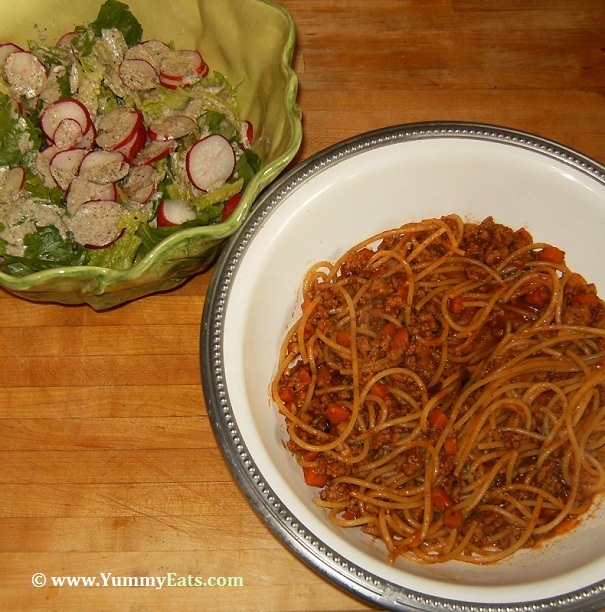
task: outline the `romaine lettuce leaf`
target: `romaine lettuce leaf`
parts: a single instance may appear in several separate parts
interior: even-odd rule
[[[7,97],[0,99],[0,165],[12,166],[16,166],[21,164],[24,153],[28,150],[34,149],[39,149],[41,143],[39,135],[30,119],[20,115],[13,102]]]
[[[142,27],[127,5],[117,0],[107,0],[100,8],[97,18],[89,24],[89,28],[99,37],[103,29],[116,28],[121,31],[128,46],[132,46],[142,41],[143,28]]]

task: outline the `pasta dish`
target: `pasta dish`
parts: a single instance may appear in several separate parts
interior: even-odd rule
[[[285,336],[271,393],[287,425],[287,447],[301,467],[306,484],[320,489],[317,503],[339,527],[356,528],[385,543],[390,563],[401,557],[423,564],[456,560],[479,564],[496,563],[522,548],[531,548],[576,526],[605,486],[605,308],[593,285],[567,267],[563,250],[549,244],[535,242],[527,229],[511,229],[488,218],[477,224],[452,216],[412,223],[370,237],[346,252],[337,262],[317,262],[304,277],[301,315]]]

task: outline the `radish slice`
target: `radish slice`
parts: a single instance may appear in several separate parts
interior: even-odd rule
[[[150,39],[137,44],[129,48],[124,55],[124,60],[129,60],[140,59],[149,62],[156,72],[159,72],[162,59],[167,55],[173,52],[171,48],[164,42],[154,39]]]
[[[180,86],[184,86],[182,78],[171,78],[164,75],[160,74],[160,84],[165,87],[169,89],[176,89]]]
[[[173,149],[175,143],[172,141],[148,141],[138,154],[137,154],[132,163],[136,165],[150,164],[168,156]]]
[[[250,121],[246,120],[242,124],[244,138],[242,142],[242,148],[246,149],[250,146],[253,141],[254,134],[254,130],[253,125]]]
[[[62,120],[53,134],[52,141],[58,149],[64,150],[75,147],[82,139],[84,135],[81,126],[75,119],[68,118],[63,120]]]
[[[75,31],[71,31],[66,33],[60,37],[56,44],[57,47],[62,47],[71,46],[74,37],[78,35],[79,32]]]
[[[71,120],[76,122],[80,127],[80,131],[81,135],[86,135],[93,126],[92,120],[86,107],[80,101],[70,98],[65,98],[52,103],[45,107],[40,116],[39,121],[40,127],[44,136],[49,143],[53,143],[55,133],[61,123],[65,120]]]
[[[184,86],[190,85],[208,74],[209,68],[199,52],[196,50],[179,50],[165,56],[162,60],[160,66],[160,75],[162,82],[180,83]]]
[[[121,153],[128,163],[132,163],[133,159],[139,152],[147,141],[147,129],[142,121],[130,139],[122,145],[114,149],[114,151]]]
[[[7,57],[12,53],[17,52],[23,52],[24,50],[20,47],[15,44],[8,42],[10,43],[4,43],[0,44],[0,66],[3,66]]]
[[[89,149],[93,147],[95,143],[96,135],[96,131],[93,123],[91,122],[89,129],[85,132],[80,140],[76,145],[78,148]]]
[[[138,110],[131,107],[120,107],[110,111],[101,117],[98,126],[98,131],[96,139],[97,146],[107,150],[114,150],[124,146],[135,136],[140,127],[143,122],[143,114]]]
[[[212,134],[198,141],[188,150],[186,157],[186,168],[189,179],[196,188],[206,192],[214,186],[224,183],[233,173],[236,161],[234,150],[226,138],[218,134]]]
[[[65,197],[67,211],[72,215],[86,202],[94,200],[108,200],[115,201],[117,198],[117,190],[115,184],[101,184],[90,181],[78,175],[70,184]]]
[[[50,161],[49,168],[51,175],[59,188],[66,191],[73,180],[78,176],[78,172],[81,164],[86,154],[85,149],[73,148],[72,149],[62,150],[55,153]]]
[[[106,248],[115,242],[123,234],[123,229],[118,229],[117,224],[124,213],[123,206],[111,200],[92,200],[82,204],[69,220],[65,221],[73,233],[74,240],[88,248]]]
[[[157,223],[158,227],[164,227],[175,226],[183,224],[184,222],[193,220],[197,217],[195,211],[183,200],[164,200],[159,203],[157,214]]]
[[[120,152],[114,151],[97,150],[88,152],[82,161],[79,171],[79,176],[98,184],[103,184],[114,183],[123,178],[128,174],[130,167]]]
[[[159,118],[151,122],[148,129],[148,134],[150,139],[156,141],[165,141],[178,139],[191,133],[196,129],[197,123],[190,117],[183,115],[171,115]]]
[[[0,201],[8,201],[17,195],[23,186],[26,174],[24,168],[20,166],[12,168],[3,167],[3,171],[0,171]]]
[[[133,167],[130,172],[121,185],[122,190],[130,201],[140,204],[144,204],[149,201],[156,190],[157,186],[158,173],[153,166],[147,164]]]
[[[24,96],[29,99],[36,97],[41,93],[47,80],[47,73],[44,64],[32,53],[24,51],[15,51],[7,56],[4,63],[4,74],[6,79],[17,95]]]
[[[147,60],[141,59],[122,60],[119,69],[119,75],[122,82],[128,89],[139,91],[143,91],[155,88],[159,83],[159,78],[157,73],[153,66]]]

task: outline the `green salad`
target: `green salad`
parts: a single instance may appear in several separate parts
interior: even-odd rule
[[[81,265],[128,269],[170,234],[183,228],[222,223],[238,204],[243,190],[260,166],[260,159],[250,146],[253,139],[252,123],[240,117],[235,88],[223,75],[210,69],[198,50],[178,49],[172,41],[144,39],[142,27],[127,5],[115,0],[106,0],[94,21],[65,34],[52,46],[31,40],[26,50],[10,41],[0,43],[0,271],[19,276],[48,268]]]

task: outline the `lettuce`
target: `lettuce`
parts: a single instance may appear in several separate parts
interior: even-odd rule
[[[41,142],[39,134],[31,120],[21,115],[16,108],[15,104],[7,97],[0,99],[0,165],[13,166],[21,165],[24,153],[29,150],[40,148]]]
[[[100,37],[103,29],[115,28],[120,30],[125,40],[129,47],[141,42],[143,31],[142,27],[127,5],[116,0],[107,0],[100,8],[97,18],[87,26],[98,36]]]
[[[57,267],[86,265],[89,258],[85,248],[69,238],[63,238],[57,228],[53,226],[37,227],[36,232],[27,235],[24,239],[25,250],[23,257],[7,255],[0,256],[0,271],[17,276],[22,276],[33,272]]]

